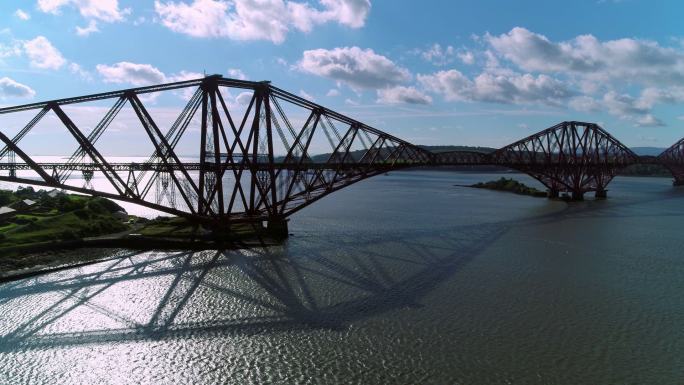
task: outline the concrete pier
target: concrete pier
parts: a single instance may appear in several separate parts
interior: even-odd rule
[[[266,227],[268,234],[274,237],[279,238],[285,238],[289,237],[288,220],[284,218],[269,218],[267,221]]]

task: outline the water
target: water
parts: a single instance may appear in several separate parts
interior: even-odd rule
[[[684,379],[684,271],[682,225],[684,221],[684,189],[675,189],[668,178],[617,178],[609,187],[609,200],[568,204],[512,194],[452,186],[490,180],[499,176],[422,170],[375,177],[333,194],[295,215],[290,222],[291,237],[283,247],[225,252],[162,252],[128,253],[124,258],[0,286],[0,384],[134,384],[217,383],[336,384],[681,384]],[[515,175],[517,179],[534,186],[530,177]]]

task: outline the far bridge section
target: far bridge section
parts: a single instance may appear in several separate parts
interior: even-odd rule
[[[558,197],[560,192],[569,192],[574,200],[582,200],[586,192],[595,192],[596,197],[605,198],[608,184],[620,169],[639,162],[639,157],[632,151],[595,123],[570,121],[563,122],[504,147],[491,154],[492,163],[524,172],[534,177],[548,188],[550,197]]]
[[[661,164],[671,172],[674,178],[673,185],[678,186],[684,185],[684,139],[681,139],[654,159],[653,163]]]

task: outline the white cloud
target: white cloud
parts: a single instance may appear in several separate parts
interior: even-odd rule
[[[338,89],[333,89],[335,88],[331,89],[326,93],[326,96],[331,97],[335,97],[340,95],[340,93]]]
[[[235,99],[238,104],[243,105],[248,105],[251,100],[253,96],[253,93],[249,92],[241,92]]]
[[[667,125],[661,120],[657,118],[651,114],[647,114],[637,120],[636,125],[642,127],[662,127]]]
[[[370,11],[371,5],[370,0],[320,0],[321,4],[325,7],[322,16],[324,20],[329,20],[334,21],[352,28],[359,28],[364,26],[367,17]]]
[[[506,75],[483,72],[472,80],[456,70],[448,70],[429,75],[418,75],[418,80],[429,91],[443,95],[447,101],[469,101],[524,104],[529,103],[541,103],[551,105],[558,105],[563,101],[573,96],[574,92],[562,82],[545,75],[517,74],[512,73]]]
[[[665,103],[670,104],[680,103],[684,102],[684,86],[671,86],[673,87],[657,88],[651,87],[643,89],[637,103],[639,106],[645,109],[651,109],[657,104]]]
[[[384,88],[402,83],[411,79],[411,75],[407,69],[398,66],[385,56],[379,55],[370,49],[362,49],[358,47],[343,47],[330,50],[320,49],[304,51],[302,59],[298,62],[297,67],[301,71],[328,78],[345,83],[355,89],[373,89]]]
[[[92,80],[92,74],[89,72],[83,69],[79,64],[75,63],[71,62],[73,63],[69,63],[69,70],[73,73],[78,75],[83,79],[88,81]]]
[[[589,96],[584,95],[578,96],[570,99],[569,104],[570,107],[578,111],[587,112],[595,112],[600,111],[601,107],[600,102]]]
[[[639,84],[652,84],[667,85],[673,82],[684,83],[684,52],[668,47],[664,47],[653,41],[624,38],[615,40],[601,41],[591,35],[580,35],[571,40],[562,42],[553,42],[544,36],[517,26],[507,33],[497,36],[486,35],[485,39],[495,52],[526,71],[552,72],[567,73],[598,80],[623,82],[626,80]]]
[[[633,121],[637,126],[650,127],[656,127],[665,126],[664,122],[652,114],[651,110],[654,105],[660,103],[679,103],[684,101],[684,88],[677,87],[664,90],[651,88],[643,90],[638,99],[630,95],[613,91],[606,92],[601,99],[597,99],[584,95],[572,98],[569,103],[570,107],[578,111],[587,112],[598,112],[604,110],[617,117],[624,120]]]
[[[482,46],[482,51],[476,52],[465,48],[453,50],[435,44],[423,54],[424,59],[443,63],[452,54],[465,64],[475,64],[477,57],[485,57],[479,76],[466,76],[457,70],[443,71],[417,77],[426,90],[443,95],[446,100],[506,103],[539,103],[557,106],[565,105],[574,110],[593,113],[603,111],[641,126],[659,126],[665,124],[653,114],[653,109],[659,104],[680,104],[684,102],[684,45],[669,47],[654,41],[631,38],[601,40],[591,35],[579,35],[565,41],[553,41],[545,36],[521,27],[515,27],[508,32],[494,36],[488,34],[472,37],[476,44]]]
[[[149,64],[140,64],[128,62],[120,62],[111,66],[102,64],[96,66],[97,71],[102,75],[104,83],[129,83],[135,86],[141,86],[153,84],[162,83],[167,79],[163,72]]]
[[[21,9],[17,9],[14,14],[15,16],[21,20],[25,21],[30,19],[30,14],[29,14]]]
[[[23,42],[18,41],[14,41],[9,44],[4,44],[0,43],[0,59],[15,56],[21,56],[23,52]]]
[[[413,87],[396,86],[398,87],[394,87],[380,90],[377,91],[378,97],[377,103],[388,104],[429,104],[433,101],[431,97]]]
[[[240,80],[247,80],[248,78],[244,73],[244,72],[239,69],[232,68],[227,70],[227,72],[230,78],[232,78]]]
[[[7,77],[2,77],[0,80],[0,98],[31,98],[35,95],[35,91],[29,87],[23,84],[17,82]]]
[[[371,6],[369,0],[319,0],[320,8],[314,7],[308,2],[300,2],[280,0],[234,0],[229,2],[221,0],[195,0],[190,3],[170,1],[166,2],[155,0],[155,10],[163,25],[175,32],[197,37],[225,37],[236,40],[269,40],[278,44],[283,42],[291,28],[304,32],[310,32],[315,25],[330,22],[335,22],[353,28],[363,27]]]
[[[165,76],[164,82],[179,82],[183,81],[199,79],[204,77],[204,75],[200,73],[188,71],[180,71],[182,72],[169,76]],[[178,93],[182,99],[187,101],[191,99],[195,91],[195,88],[182,88]]]
[[[621,94],[614,91],[608,91],[603,97],[602,101],[605,108],[612,114],[627,120],[630,116],[639,115],[645,115],[649,113],[649,109],[646,107],[641,105],[638,100],[627,94]]]
[[[130,8],[120,9],[119,7],[118,0],[38,0],[37,8],[43,12],[55,14],[59,14],[64,7],[72,7],[77,8],[83,17],[89,19],[95,19],[107,22],[112,22],[123,21],[125,16],[131,13]]]
[[[435,43],[430,48],[420,53],[423,59],[435,65],[439,66],[443,66],[452,62],[455,54],[455,50],[452,46],[448,46],[444,48],[439,44]]]
[[[204,74],[188,71],[182,71],[167,77],[164,74],[164,82],[177,82],[191,80],[200,79],[204,77]]]
[[[45,69],[60,69],[66,62],[66,61],[60,52],[52,45],[48,39],[43,36],[39,36],[31,40],[23,42],[23,46],[24,50],[30,60],[30,64],[34,67]]]
[[[303,98],[313,102],[315,102],[316,99],[311,95],[303,90],[300,90],[299,95]]]
[[[87,26],[86,27],[82,27],[76,26],[76,31],[77,35],[82,36],[87,36],[95,32],[99,32],[99,30],[97,26],[97,22],[94,20],[90,20]]]
[[[99,64],[95,67],[97,71],[101,76],[104,83],[130,84],[134,86],[144,86],[163,83],[176,82],[199,79],[205,77],[201,73],[186,71],[181,71],[177,73],[168,75],[150,64],[146,64],[127,62],[119,62],[112,65]],[[189,98],[187,93],[182,93],[185,98]],[[193,90],[188,95],[192,95]]]
[[[457,55],[461,61],[465,64],[471,65],[475,63],[475,58],[472,52],[468,51],[463,51],[465,52],[459,52]]]

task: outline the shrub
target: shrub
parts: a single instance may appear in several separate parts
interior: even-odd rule
[[[90,219],[91,217],[90,213],[87,210],[83,209],[79,209],[74,211],[74,215],[76,215],[79,219],[86,220]]]
[[[13,222],[19,225],[25,225],[30,223],[32,222],[28,219],[24,217],[16,217],[12,219]]]
[[[92,199],[88,203],[89,208],[92,210],[102,214],[107,213],[114,213],[118,211],[126,211],[116,203],[108,199],[97,197]]]
[[[85,203],[83,199],[75,198],[65,195],[60,195],[57,199],[57,208],[62,212],[68,212],[83,208],[85,207]]]
[[[11,191],[4,190],[0,190],[0,206],[5,206],[13,202],[14,199],[13,194]]]

